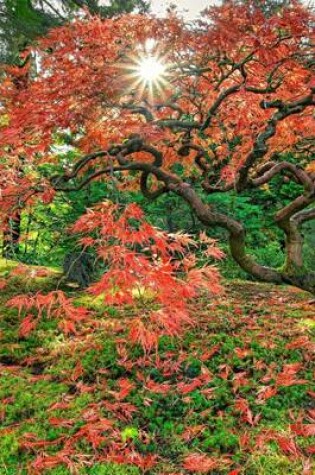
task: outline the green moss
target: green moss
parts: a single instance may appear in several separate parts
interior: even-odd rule
[[[0,466],[1,468],[1,464],[10,464],[14,458],[18,455],[19,448],[19,444],[18,439],[15,433],[14,432],[3,435],[1,435],[0,440]]]
[[[85,294],[83,295],[79,295],[75,300],[78,305],[83,306],[89,309],[89,310],[93,310],[98,312],[103,313],[106,311],[107,307],[104,301],[104,295],[101,295],[96,297],[92,295]]]
[[[54,383],[50,381],[41,380],[33,382],[29,381],[27,375],[23,378],[6,374],[6,377],[1,380],[0,393],[0,399],[12,398],[13,403],[6,406],[6,417],[5,419],[6,425],[12,424],[31,417],[42,418],[45,422],[47,418],[46,410],[54,402],[63,394],[67,392],[67,386],[63,384]]]
[[[132,427],[128,426],[130,427],[125,427],[121,432],[121,438],[124,443],[131,440],[133,441],[138,439],[139,435],[139,431],[136,427]]]
[[[140,472],[138,468],[131,466],[124,465],[110,464],[98,464],[94,466],[87,472],[90,475],[140,475]]]
[[[3,276],[7,274],[19,264],[15,261],[7,259],[1,258],[0,259],[0,275]]]
[[[246,475],[300,475],[302,472],[302,468],[300,462],[290,459],[282,455],[274,454],[267,454],[263,455],[259,454],[254,454],[251,458],[246,471]]]
[[[140,471],[135,467],[128,465],[109,463],[105,464],[97,464],[89,468],[81,468],[78,473],[78,475],[140,475]],[[46,471],[45,474],[50,475],[69,475],[72,473],[63,465],[58,466]]]
[[[16,278],[15,285],[4,290],[0,297],[0,362],[8,367],[0,375],[0,412],[2,416],[0,438],[0,475],[27,475],[27,467],[42,449],[24,450],[21,442],[26,433],[34,434],[35,439],[58,443],[45,446],[46,455],[56,454],[86,422],[106,418],[114,422],[113,440],[129,447],[142,455],[153,454],[159,457],[157,466],[150,470],[150,475],[179,472],[184,454],[201,451],[219,457],[231,456],[236,466],[244,467],[246,475],[297,475],[301,473],[300,464],[278,454],[279,449],[275,443],[253,455],[239,449],[239,440],[246,430],[253,442],[262,430],[272,429],[281,433],[289,433],[288,411],[305,415],[312,401],[308,391],[312,386],[312,368],[300,348],[288,350],[286,346],[293,338],[287,336],[310,331],[299,324],[310,315],[303,307],[296,306],[290,314],[290,302],[272,306],[263,303],[256,305],[250,300],[253,294],[270,291],[270,286],[239,282],[230,286],[236,296],[236,304],[231,296],[221,301],[218,307],[212,306],[207,320],[206,302],[196,302],[197,311],[202,312],[202,324],[189,330],[181,339],[165,337],[160,342],[158,360],[154,356],[143,365],[143,351],[140,346],[127,345],[128,359],[120,365],[115,342],[116,335],[109,334],[102,324],[109,315],[114,318],[124,314],[113,307],[104,307],[103,303],[76,291],[70,295],[78,297],[76,302],[96,311],[101,324],[88,334],[66,337],[56,330],[58,321],[42,318],[37,329],[24,339],[18,337],[19,320],[16,310],[5,307],[6,299],[16,295],[27,285],[30,293],[53,285],[53,278],[25,283],[22,278]],[[271,367],[273,378],[282,370],[284,365],[295,362],[303,363],[297,379],[307,379],[309,383],[278,388],[278,394],[257,405],[257,396]],[[131,465],[100,464],[79,468],[78,475],[139,475],[140,471]],[[235,409],[235,399],[246,398],[254,416],[260,414],[259,423],[253,427],[242,420],[240,412]],[[74,453],[85,453],[88,461],[97,455],[99,449],[94,449],[85,437],[74,443]],[[124,400],[117,400],[117,378],[128,378],[135,387]],[[190,392],[180,391],[178,383],[188,384],[209,372],[210,381]],[[166,394],[159,394],[148,388],[147,380],[160,384],[167,383],[172,389]],[[49,475],[71,475],[63,464],[45,472]],[[204,361],[201,355],[218,343],[218,351]],[[71,424],[55,425],[49,422],[50,417],[71,420]],[[16,265],[13,261],[5,265],[0,258],[0,275]],[[311,438],[297,438],[299,447],[304,448],[313,443]],[[244,373],[249,383],[236,387],[237,375]],[[131,404],[138,409],[125,417],[123,411],[126,404]],[[234,348],[249,348],[250,352],[243,357],[238,357]],[[79,361],[83,369],[82,374],[74,381],[73,373]],[[56,402],[66,402],[65,408],[50,409]],[[106,403],[117,405],[118,409],[107,408]],[[234,304],[239,310],[235,319]],[[280,325],[285,314],[285,324]],[[125,334],[121,333],[117,337],[124,338]]]

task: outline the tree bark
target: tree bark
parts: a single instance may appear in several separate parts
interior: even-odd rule
[[[244,271],[261,281],[277,284],[288,284],[296,286],[302,289],[315,294],[315,273],[307,273],[303,267],[302,252],[302,237],[297,228],[295,234],[290,227],[290,234],[287,234],[287,251],[288,253],[287,264],[283,270],[279,270],[258,264],[251,255],[246,252],[246,234],[243,225],[230,217],[217,212],[211,207],[203,202],[191,186],[186,183],[170,185],[170,189],[183,198],[188,203],[200,222],[207,226],[218,226],[225,229],[229,232],[229,244],[232,256]]]
[[[245,241],[246,235],[245,230],[241,223],[223,214],[216,212],[208,205],[204,204],[192,187],[184,182],[178,185],[171,185],[170,188],[185,200],[191,207],[198,219],[207,226],[218,226],[226,229],[229,233],[229,243],[232,256],[241,267],[248,273],[261,280],[269,282],[281,283],[282,279],[281,275],[277,270],[258,264],[246,251],[246,246]]]
[[[21,231],[21,211],[18,211],[15,215],[7,218],[6,226],[7,230],[3,234],[3,257],[9,259],[14,258],[18,254],[19,248],[19,243]]]

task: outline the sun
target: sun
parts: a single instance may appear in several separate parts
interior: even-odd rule
[[[140,59],[136,69],[135,73],[138,74],[141,79],[149,85],[154,85],[154,83],[158,83],[164,80],[166,72],[166,67],[158,57],[152,56],[148,56]]]
[[[153,102],[155,98],[164,97],[164,93],[168,85],[167,75],[167,62],[160,56],[145,52],[136,59],[132,68],[131,75],[130,75],[132,79],[131,88],[137,91],[138,97],[146,97]]]
[[[152,39],[148,39],[143,46],[141,44],[135,54],[129,58],[129,64],[124,63],[121,66],[126,72],[125,78],[129,84],[127,87],[128,91],[133,93],[139,98],[146,98],[153,101],[159,98],[163,97],[169,85],[169,65],[165,56],[159,54],[159,49],[157,43]]]

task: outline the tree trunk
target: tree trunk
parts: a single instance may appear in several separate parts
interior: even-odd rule
[[[232,256],[241,267],[248,273],[261,280],[279,283],[281,282],[281,274],[277,271],[271,268],[259,265],[246,251],[245,240],[245,231],[243,225],[226,215],[216,212],[208,205],[203,203],[202,201],[193,189],[188,184],[185,183],[172,187],[175,192],[183,198],[190,205],[198,219],[207,226],[218,226],[226,229],[229,233],[229,242]]]
[[[7,228],[3,235],[3,257],[9,259],[14,258],[18,254],[19,250],[19,243],[21,231],[21,211],[18,211],[14,217],[7,217]]]
[[[295,231],[288,234],[286,241],[286,255],[287,253],[286,260],[285,269],[289,274],[291,271],[296,272],[303,271],[303,257],[302,255],[303,239],[299,231],[295,229]]]
[[[246,236],[244,227],[238,222],[226,215],[217,212],[211,207],[203,202],[190,185],[186,183],[171,185],[171,189],[180,196],[188,203],[195,214],[200,221],[207,226],[218,226],[225,229],[229,232],[229,243],[232,256],[242,269],[257,279],[266,282],[277,284],[288,284],[296,286],[311,293],[315,293],[315,273],[307,273],[303,267],[302,252],[302,237],[297,228],[290,226],[290,233],[287,233],[287,251],[288,255],[286,267],[283,271],[260,265],[254,259],[246,250],[245,238]],[[290,274],[288,271],[290,267]]]

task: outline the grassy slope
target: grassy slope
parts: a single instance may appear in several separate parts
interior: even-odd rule
[[[296,437],[289,427],[295,423],[314,423],[314,372],[311,355],[311,335],[314,330],[313,308],[307,304],[307,296],[289,288],[275,288],[268,285],[237,282],[228,283],[226,295],[214,301],[203,301],[192,303],[193,311],[198,315],[200,324],[178,341],[164,339],[161,343],[157,361],[155,354],[143,364],[141,348],[117,349],[112,338],[124,336],[124,313],[110,308],[105,309],[82,294],[77,299],[98,311],[98,324],[92,331],[89,327],[78,336],[65,337],[60,333],[56,322],[43,319],[37,329],[25,339],[18,338],[19,319],[16,311],[4,307],[6,300],[16,294],[54,287],[59,275],[52,273],[50,277],[31,279],[17,276],[7,289],[1,291],[0,304],[0,475],[15,475],[40,472],[41,467],[46,466],[49,475],[66,475],[71,473],[66,466],[80,467],[78,473],[94,475],[181,474],[196,473],[227,474],[236,469],[247,475],[295,475],[313,473],[309,460],[314,437]],[[107,445],[106,430],[99,432],[106,439],[94,441],[92,432],[106,417],[115,427],[109,438],[115,441],[117,454],[122,452],[137,453],[141,455],[139,465],[149,463],[151,455],[158,455],[157,464],[145,472],[133,465],[121,466],[100,461]],[[191,453],[202,453],[216,460],[216,468],[203,472],[184,470],[184,458]],[[126,397],[120,392],[117,381],[128,380],[133,385]],[[15,264],[0,262],[0,279]],[[70,443],[72,451],[57,464],[55,455],[65,453]],[[265,387],[277,388],[269,398],[264,399]],[[296,375],[285,379],[295,363]],[[251,412],[240,410],[245,399]],[[286,440],[281,444],[278,439],[267,435],[276,434]]]

